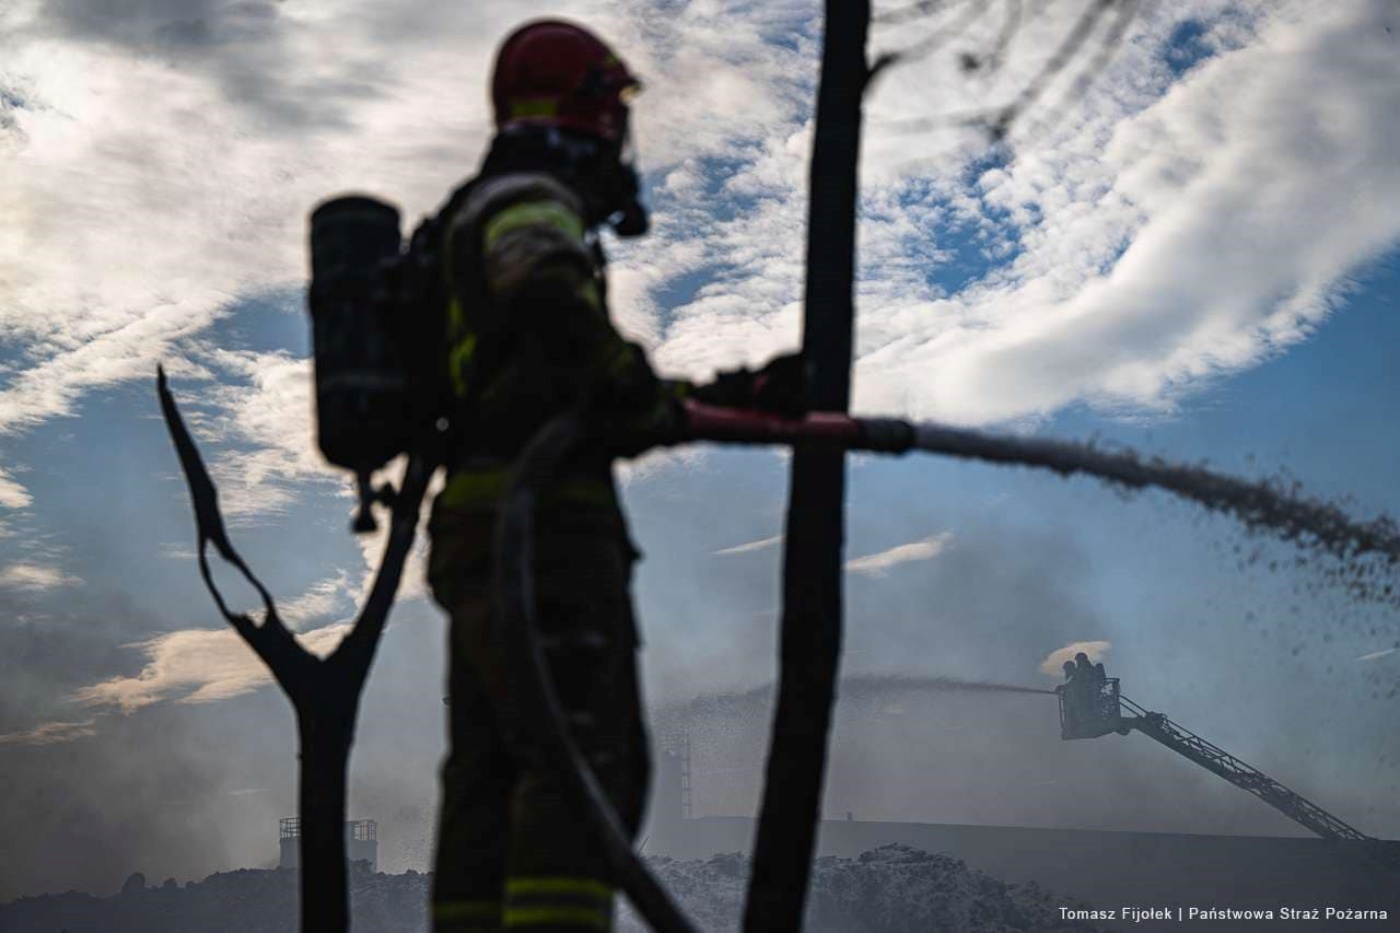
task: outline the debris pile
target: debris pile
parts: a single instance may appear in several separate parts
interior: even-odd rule
[[[158,888],[134,884],[132,875],[119,894],[104,899],[78,892],[22,898],[0,907],[0,930],[10,933],[182,933],[197,930],[203,933],[298,933],[298,875],[294,869],[253,870],[246,869],[213,874],[202,881],[178,885],[171,879]],[[352,920],[355,933],[427,933],[429,876],[413,871],[398,875],[374,874],[358,863],[349,872]]]
[[[1048,933],[1097,930],[1089,923],[1061,920],[1061,907],[1082,907],[1032,884],[1010,885],[966,866],[964,861],[893,843],[852,858],[825,856],[815,859],[804,929],[809,933],[926,933],[931,930],[956,930],[968,933],[1020,933],[1032,930]],[[749,868],[748,857],[735,853],[703,860],[679,861],[659,856],[648,860],[652,870],[697,926],[709,933],[739,931]],[[621,933],[640,933],[647,929],[626,904],[618,918]]]
[[[1096,930],[1090,924],[1060,920],[1061,906],[1077,906],[1032,884],[1009,885],[967,867],[962,861],[900,845],[888,845],[854,858],[821,857],[816,860],[805,928],[809,933],[924,933],[930,930],[958,930],[967,933],[1065,933]],[[240,870],[213,875],[200,882],[149,887],[134,874],[118,895],[102,898],[76,892],[25,898],[0,906],[0,928],[9,933],[169,933],[297,933],[297,875],[293,870]],[[683,862],[660,856],[647,859],[651,868],[701,930],[712,933],[739,929],[749,869],[749,858],[736,853]],[[411,871],[401,875],[375,874],[358,867],[349,875],[354,933],[425,933],[429,929],[427,906],[431,876]],[[619,930],[630,933],[647,929],[624,902],[619,910]]]

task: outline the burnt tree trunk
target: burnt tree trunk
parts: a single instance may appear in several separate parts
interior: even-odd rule
[[[823,788],[828,736],[842,639],[842,556],[844,540],[845,453],[799,448],[794,453],[785,543],[780,685],[745,916],[746,931],[797,931],[801,925]],[[855,245],[862,98],[869,72],[864,55],[870,16],[870,0],[826,0],[824,40],[811,172],[803,349],[809,382],[809,403],[814,410],[844,412],[849,404],[854,309]]]
[[[300,864],[301,926],[302,931],[340,931],[349,929],[349,898],[345,868],[346,860],[345,828],[347,805],[348,762],[353,736],[353,722],[346,722],[341,710],[308,710],[298,705],[299,767]],[[317,712],[331,713],[322,719]]]

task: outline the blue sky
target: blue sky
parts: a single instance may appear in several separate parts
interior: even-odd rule
[[[379,542],[351,539],[349,486],[313,449],[303,291],[305,212],[343,189],[380,191],[414,216],[433,209],[474,165],[490,127],[482,86],[496,40],[541,5],[409,3],[391,19],[369,0],[236,4],[215,0],[136,0],[119,20],[78,3],[13,3],[0,16],[0,154],[7,183],[0,200],[0,528],[0,821],[44,842],[1,863],[0,898],[72,887],[112,890],[132,870],[182,878],[273,859],[274,820],[295,806],[291,716],[252,655],[219,623],[192,561],[193,521],[154,397],[154,365],[164,362],[219,482],[238,544],[309,641],[332,644],[361,594]],[[947,127],[910,136],[897,124],[1002,101],[1031,74],[1078,8],[1056,0],[1031,22],[998,76],[970,81],[941,56],[890,71],[869,99],[855,410],[1110,442],[1254,476],[1289,468],[1316,494],[1353,497],[1356,514],[1399,513],[1392,348],[1400,334],[1400,181],[1393,7],[1363,0],[1328,5],[1187,0],[1150,5],[1092,91],[1055,123],[990,158],[979,135]],[[1400,751],[1391,728],[1400,665],[1400,619],[1319,584],[1327,567],[1155,493],[1124,499],[1092,482],[924,457],[854,458],[850,478],[847,669],[1053,684],[1041,665],[1070,644],[1099,641],[1126,694],[1194,729],[1370,833],[1400,835]],[[798,343],[816,4],[633,1],[563,8],[614,40],[647,81],[636,125],[656,225],[651,238],[613,247],[613,316],[666,373],[703,378],[718,368],[757,363]],[[827,806],[875,818],[1196,831],[1296,833],[1288,822],[1164,750],[1129,739],[1061,744],[1041,700],[921,694],[840,713]],[[655,709],[705,692],[747,688],[772,678],[786,459],[777,452],[704,450],[657,455],[623,470],[633,530],[646,557],[637,574],[647,692]],[[352,810],[380,819],[386,868],[423,867],[442,747],[442,619],[425,597],[419,551],[369,686],[352,772]],[[700,812],[747,813],[756,799],[763,710],[742,723],[702,724]],[[897,48],[923,27],[878,27],[872,48]],[[1241,569],[1235,547],[1263,547],[1263,560]]]

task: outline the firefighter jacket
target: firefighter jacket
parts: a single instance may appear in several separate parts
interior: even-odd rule
[[[607,314],[602,254],[585,223],[583,204],[569,188],[544,173],[518,172],[485,177],[472,185],[444,219],[444,273],[451,292],[447,311],[448,373],[455,393],[461,441],[450,462],[448,482],[438,501],[444,507],[493,508],[504,493],[508,469],[527,441],[550,419],[587,397],[591,410],[621,419],[641,433],[672,414],[675,397],[689,389],[684,383],[660,383],[640,347],[620,337]],[[564,502],[589,503],[617,512],[617,498],[608,455],[593,453],[579,457],[542,496],[541,507]]]

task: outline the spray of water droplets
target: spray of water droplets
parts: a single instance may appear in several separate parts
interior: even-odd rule
[[[1093,444],[987,434],[977,431],[922,425],[916,428],[915,447],[922,450],[985,461],[1049,469],[1063,476],[1081,474],[1095,477],[1129,490],[1158,488],[1239,520],[1251,534],[1268,534],[1334,560],[1318,569],[1329,583],[1343,588],[1353,599],[1400,607],[1400,526],[1385,514],[1366,522],[1352,518],[1340,505],[1307,496],[1298,482],[1290,477],[1249,481],[1219,474],[1203,467],[1178,464],[1158,458],[1145,459],[1131,449],[1103,450]]]

